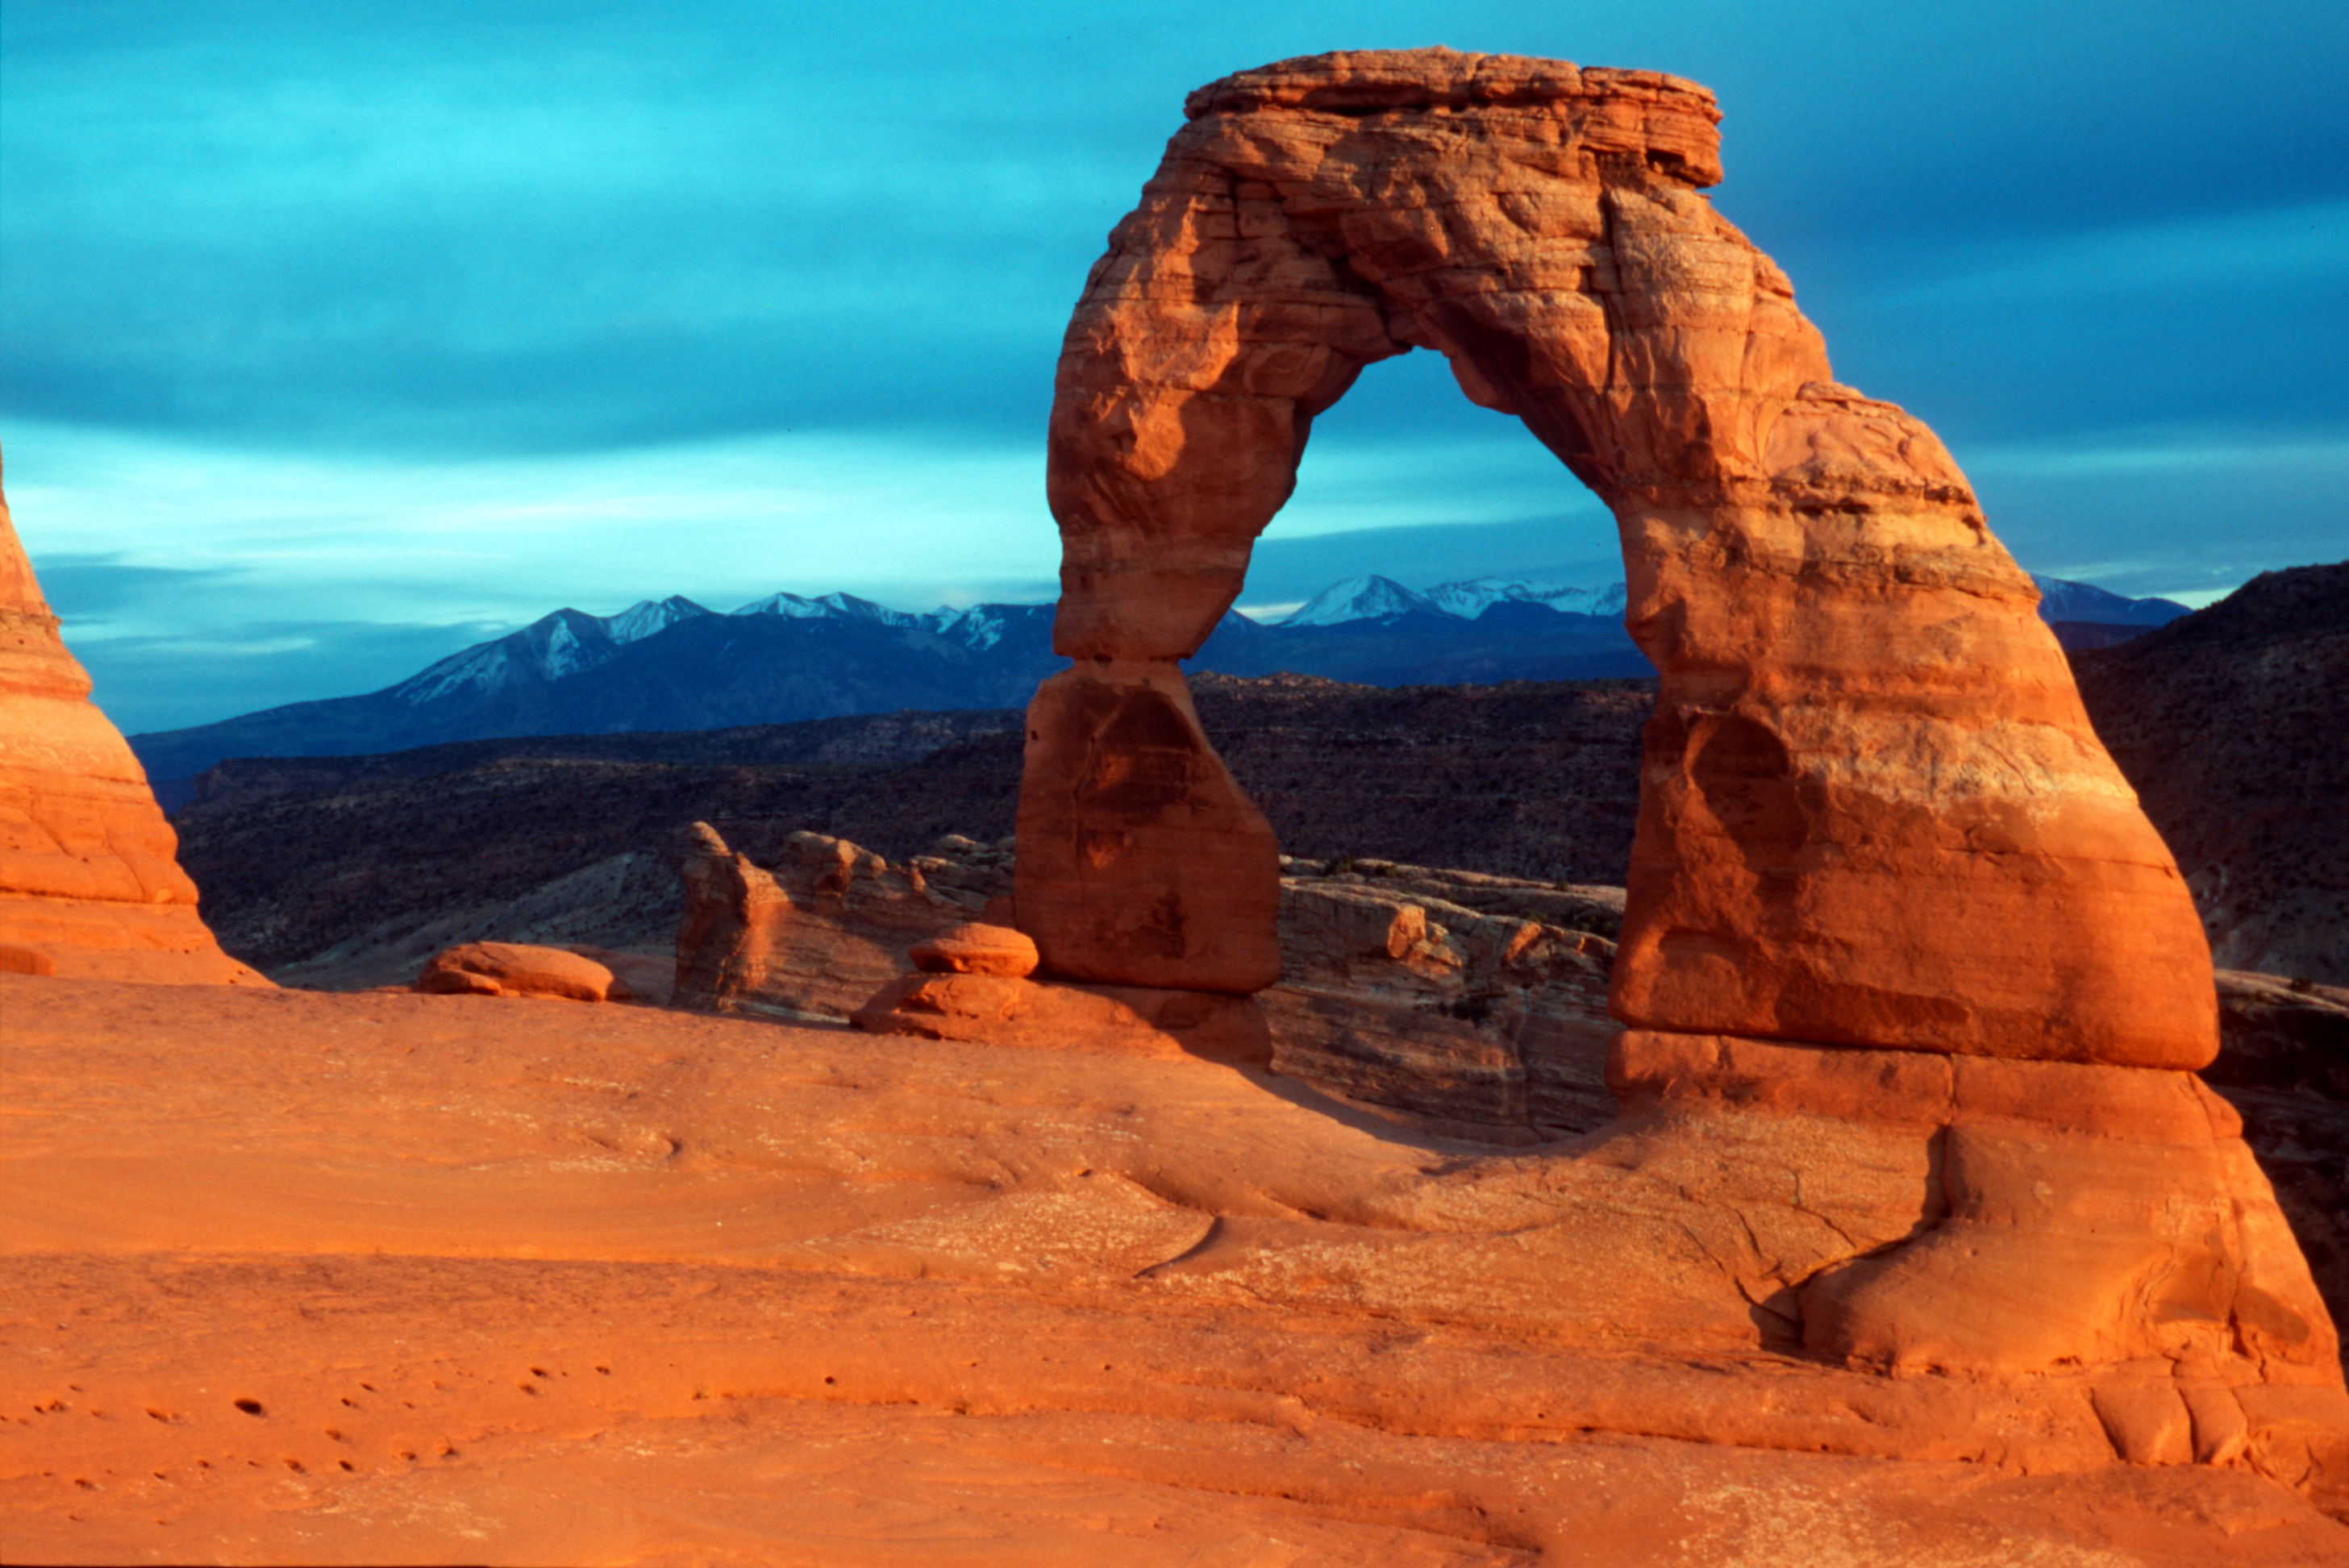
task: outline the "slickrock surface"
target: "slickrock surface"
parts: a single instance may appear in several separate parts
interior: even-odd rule
[[[1930,431],[1898,408],[1839,386],[1785,277],[1699,194],[1721,177],[1712,95],[1672,77],[1423,49],[1329,55],[1245,72],[1195,92],[1160,167],[1090,276],[1065,337],[1050,429],[1049,494],[1064,545],[1056,649],[1079,664],[1043,689],[1030,716],[1019,903],[1053,972],[1133,975],[1179,948],[1201,988],[1240,990],[1265,983],[1240,954],[1269,939],[1271,870],[1251,851],[1218,872],[1168,861],[1162,839],[1231,813],[1229,777],[1196,758],[1176,790],[1141,747],[1102,731],[1092,750],[1069,747],[1071,720],[1196,649],[1239,593],[1252,542],[1288,497],[1311,422],[1369,363],[1419,346],[1444,353],[1471,399],[1516,416],[1617,513],[1630,590],[1627,625],[1662,674],[1657,717],[1650,723],[1616,1010],[1645,1026],[1984,1055],[2190,1068],[2209,1058],[2217,1038],[2199,926],[2176,868],[2093,733],[2029,580],[1991,535],[1964,478]],[[1152,789],[1087,789],[1129,766],[1157,782]]]
[[[2116,648],[2081,655],[2075,662],[2083,695],[2101,738],[2139,789],[2147,812],[2178,856],[2220,965],[2349,986],[2349,562],[2263,573],[2225,600]]]
[[[2175,1460],[2178,1435],[2234,1449],[2223,1404],[2137,1368],[2032,1378],[1866,1376],[1806,1358],[1748,1297],[1758,1259],[1847,1254],[1913,1225],[1930,1151],[1913,1133],[1779,1105],[1713,1111],[1733,1134],[1692,1164],[1661,1103],[1581,1143],[1497,1153],[1359,1117],[1290,1079],[1188,1057],[1015,1049],[649,1010],[392,993],[328,995],[0,976],[14,1111],[0,1183],[0,1500],[10,1557],[48,1561],[1468,1564],[1723,1563],[1816,1568],[1824,1548],[1889,1568],[2333,1563],[2349,1532],[2254,1467],[2310,1422],[2262,1408],[2225,1464],[2119,1463],[2116,1441]]]
[[[22,956],[0,962],[12,970],[161,982],[267,985],[257,972],[223,954],[197,913],[197,888],[175,861],[176,838],[148,788],[144,773],[119,733],[88,698],[92,683],[65,646],[0,496],[0,948]]]

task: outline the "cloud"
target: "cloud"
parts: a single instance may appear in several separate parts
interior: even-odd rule
[[[1041,503],[1041,439],[1060,335],[1082,278],[1179,123],[1183,93],[1229,70],[1332,47],[1433,44],[1673,69],[1720,92],[1728,175],[1716,204],[1787,268],[1847,381],[1911,408],[1946,438],[2025,563],[2132,592],[2191,592],[2339,548],[2349,339],[2349,105],[2338,89],[2349,7],[2307,0],[2217,16],[2205,5],[2082,0],[1902,8],[1860,0],[1763,8],[1732,0],[1580,9],[1510,0],[1438,18],[1403,0],[1314,0],[1249,9],[1054,3],[978,10],[881,1],[828,12],[762,0],[397,0],[328,10],[287,0],[8,0],[0,76],[10,123],[0,146],[0,402],[19,518],[94,669],[117,654],[188,721],[397,678],[429,643],[514,626],[566,602],[604,614],[640,595],[683,592],[722,608],[782,586],[908,604],[1050,597],[1058,550]],[[1382,364],[1318,424],[1295,500],[1258,546],[1251,601],[1294,599],[1361,570],[1413,582],[1610,559],[1605,512],[1514,423],[1466,404],[1432,356]]]
[[[39,568],[39,579],[46,602],[61,619],[83,625],[103,624],[116,613],[150,606],[186,590],[218,587],[240,574],[233,571],[216,568],[194,570],[124,563],[118,553],[87,555],[48,554]]]
[[[2092,583],[2131,596],[2161,595],[2199,603],[2271,568],[2342,560],[2349,546],[2349,439],[2292,439],[2235,427],[2187,427],[2107,433],[2098,440],[1991,443],[1953,449],[1973,482],[1992,529],[2024,564],[2044,573]]]
[[[1108,228],[1132,202],[1190,88],[1229,70],[1299,52],[1432,42],[1423,6],[1309,3],[1204,19],[1192,7],[1046,5],[980,13],[885,3],[826,14],[768,4],[393,3],[326,14],[287,0],[207,5],[14,0],[8,9],[5,241],[12,273],[0,323],[7,409],[23,416],[326,447],[493,454],[925,421],[1000,436],[1040,424],[1065,310]],[[1870,245],[1930,261],[1939,249],[2247,211],[2346,195],[2330,41],[2347,42],[2337,6],[2271,6],[2217,26],[2191,6],[1992,4],[1913,17],[1855,0],[1786,12],[1706,3],[1562,15],[1550,5],[1499,4],[1445,27],[1454,45],[1669,67],[1723,92],[1732,176],[1720,199],[1813,293]],[[1972,327],[1955,304],[1908,302],[1875,333],[1920,345],[1888,395],[1930,404]],[[2215,80],[2258,82],[2258,112],[2180,119]],[[2076,405],[2071,387],[2007,384],[2008,405],[2026,412]]]

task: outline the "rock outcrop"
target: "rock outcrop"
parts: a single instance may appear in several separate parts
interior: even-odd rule
[[[1311,423],[1370,363],[1421,346],[1443,353],[1472,401],[1516,416],[1615,512],[1626,562],[1629,630],[1660,671],[1610,995],[1619,1130],[1583,1161],[1689,1175],[1747,1227],[1735,1280],[1769,1343],[1874,1369],[2013,1380],[2086,1374],[2113,1451],[2136,1462],[2236,1461],[2336,1497],[2349,1476],[2349,1411],[2332,1323],[2231,1112],[2191,1078],[2220,1043],[2209,954],[2178,869],[2093,730],[2031,581],[1992,536],[1963,474],[1927,428],[1838,383],[1785,276],[1700,194],[1721,178],[1711,94],[1655,74],[1432,50],[1319,56],[1242,73],[1195,92],[1161,165],[1089,278],[1062,346],[1050,436],[1049,497],[1064,544],[1055,645],[1076,667],[1044,683],[1030,710],[1014,908],[1051,978],[1248,995],[1276,977],[1280,897],[1272,836],[1200,732],[1178,672],[1239,594],[1253,541],[1288,497]],[[1425,922],[1340,898],[1322,913],[1330,936],[1392,963],[1421,949]],[[1807,1193],[1873,1191],[1866,1225],[1814,1226]],[[1543,941],[1538,927],[1485,934],[1491,972]]]
[[[179,984],[269,984],[257,972],[224,954],[197,913],[198,890],[175,860],[176,840],[122,735],[88,699],[92,683],[67,649],[0,497],[0,966],[22,973]]]
[[[730,849],[721,836],[707,823],[696,822],[689,829],[691,846],[679,872],[685,896],[678,933],[673,1002],[678,1006],[714,1011],[730,1010],[756,993],[767,978],[781,927],[791,913],[791,897],[771,874]]]

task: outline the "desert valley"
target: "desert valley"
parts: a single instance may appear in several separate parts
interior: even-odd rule
[[[1080,299],[1061,355],[1049,480],[1065,561],[1058,606],[965,620],[659,602],[649,631],[567,612],[374,695],[129,740],[101,713],[0,507],[0,1559],[11,1563],[791,1563],[2042,1565],[2338,1564],[2349,1549],[2349,563],[2273,571],[2191,614],[2031,581],[1925,425],[1837,381],[1783,274],[1704,199],[1722,171],[1713,96],[1677,77],[1433,49],[1297,58],[1205,86]],[[1453,607],[1386,583],[1269,628],[1232,615],[1257,537],[1288,498],[1308,428],[1371,363],[1418,347],[1444,355],[1469,397],[1516,418],[1613,511],[1625,557],[1617,595]],[[735,722],[821,636],[824,718]],[[845,687],[913,659],[936,671],[936,705],[862,713]],[[730,682],[676,707],[695,659]]]

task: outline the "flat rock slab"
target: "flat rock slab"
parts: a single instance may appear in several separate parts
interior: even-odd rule
[[[2349,1531],[2246,1472],[2115,1463],[2087,1391],[1850,1374],[1769,1350],[1711,1249],[1702,1175],[1643,1164],[1636,1139],[1498,1154],[1378,1123],[1266,1072],[1193,1058],[1014,1049],[683,1015],[383,993],[337,996],[0,976],[13,1127],[0,1151],[0,1493],[12,1553],[37,1560],[1292,1563],[1804,1563],[1832,1539],[1872,1563],[2338,1562]],[[1864,1225],[1872,1189],[1837,1212]]]

